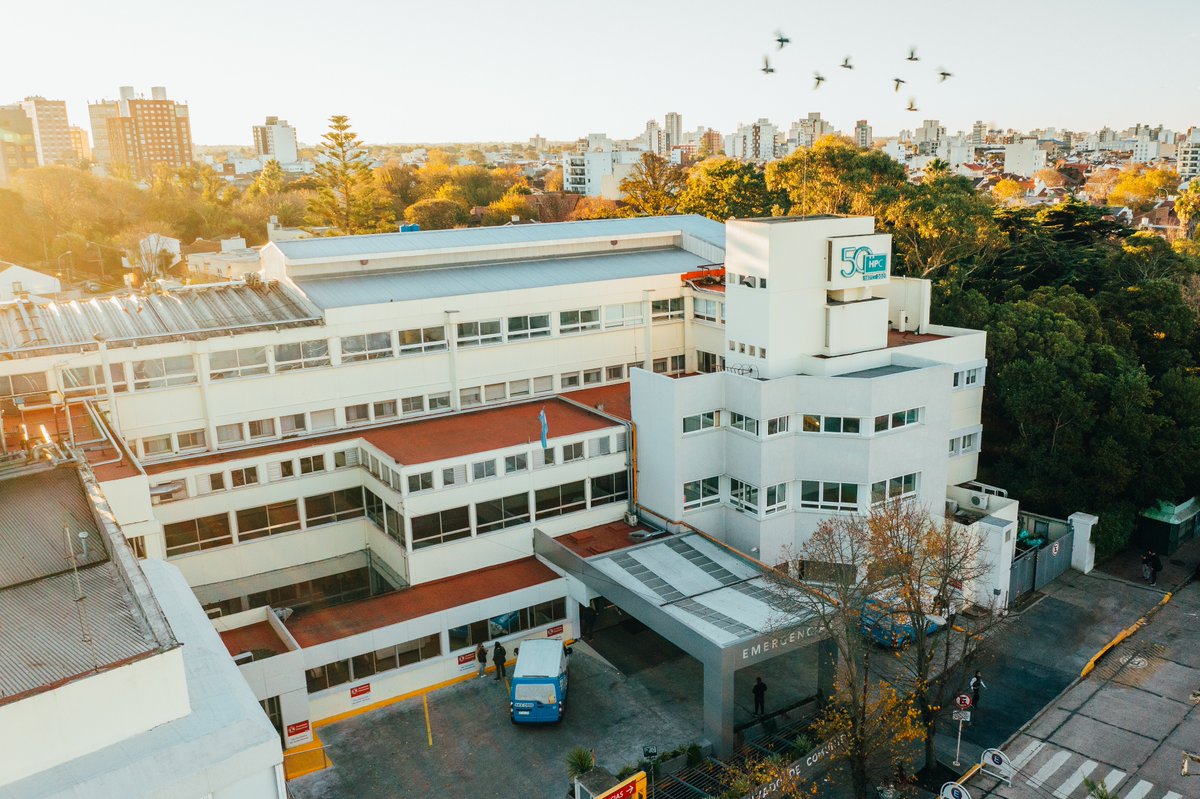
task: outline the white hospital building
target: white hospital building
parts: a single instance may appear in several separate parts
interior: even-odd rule
[[[84,453],[120,529],[140,558],[164,559],[185,577],[287,748],[304,745],[323,721],[472,672],[476,642],[539,636],[575,637],[580,607],[600,593],[534,552],[535,529],[589,557],[662,532],[696,528],[733,557],[771,566],[797,550],[825,516],[864,511],[880,499],[912,495],[939,513],[948,506],[983,537],[995,564],[1011,561],[1017,503],[975,486],[982,392],[986,381],[985,333],[930,324],[928,281],[892,276],[890,236],[875,234],[872,218],[810,217],[714,222],[694,215],[313,239],[267,244],[259,273],[237,281],[55,304],[0,302],[0,417],[10,453],[40,427]],[[978,602],[1006,604],[1007,572],[967,589]]]

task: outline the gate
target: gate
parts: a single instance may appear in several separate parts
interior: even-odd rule
[[[1037,549],[1027,551],[1013,560],[1010,569],[1009,607],[1015,605],[1019,598],[1034,589],[1037,561]]]
[[[1064,535],[1039,550],[1036,564],[1034,585],[1034,589],[1040,589],[1070,568],[1074,530],[1070,530]]]

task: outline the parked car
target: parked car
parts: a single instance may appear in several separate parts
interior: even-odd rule
[[[864,603],[860,617],[860,629],[863,635],[884,647],[899,648],[907,645],[912,641],[916,629],[910,614],[901,608],[898,601],[884,594],[867,599]],[[948,626],[947,617],[932,613],[926,613],[921,621],[926,635],[930,635]]]

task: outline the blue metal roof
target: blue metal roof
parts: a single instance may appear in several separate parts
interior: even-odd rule
[[[302,278],[295,281],[296,286],[316,305],[323,309],[525,289],[670,274],[682,274],[711,264],[707,259],[678,248],[663,248],[598,255],[540,259],[434,269],[415,269],[332,277]]]
[[[447,230],[316,238],[273,243],[290,260],[333,259],[468,247],[511,245],[586,238],[681,231],[721,248],[725,246],[725,225],[698,215],[677,215],[671,216],[627,218],[516,225]]]

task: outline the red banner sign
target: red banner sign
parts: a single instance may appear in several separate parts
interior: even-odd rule
[[[546,632],[547,637],[553,637],[562,634],[564,630],[564,625],[559,624],[553,627],[549,628]]]
[[[309,731],[310,729],[310,722],[306,720],[298,723],[291,724],[287,726],[287,736],[296,736]]]

